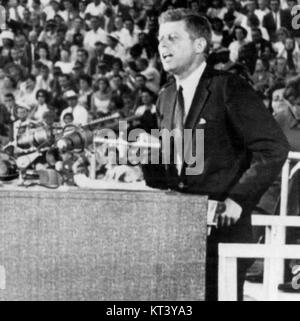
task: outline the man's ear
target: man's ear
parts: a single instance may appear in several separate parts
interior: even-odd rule
[[[206,49],[208,44],[207,43],[206,39],[204,37],[200,37],[195,40],[195,44],[196,52],[200,54],[205,52]]]

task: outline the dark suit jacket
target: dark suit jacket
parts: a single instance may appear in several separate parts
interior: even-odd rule
[[[289,146],[285,137],[278,125],[255,92],[246,82],[238,76],[227,72],[214,70],[206,67],[197,88],[193,102],[185,123],[185,129],[193,129],[193,138],[184,148],[185,161],[190,160],[191,150],[196,151],[196,140],[195,129],[204,129],[204,149],[200,152],[204,154],[204,167],[202,172],[195,175],[186,175],[186,169],[191,169],[193,165],[184,165],[179,177],[174,163],[167,165],[145,165],[143,168],[146,181],[149,186],[161,188],[168,188],[188,193],[208,195],[212,199],[223,200],[228,197],[240,204],[243,209],[243,214],[248,216],[258,202],[260,198],[273,181],[278,175],[287,157]],[[157,104],[158,128],[172,130],[172,121],[176,98],[176,84],[174,82],[167,85],[160,93]],[[161,151],[166,158],[166,150]]]
[[[107,64],[109,70],[110,70],[115,60],[116,59],[112,56],[107,54],[103,54],[100,58],[100,56],[91,58],[90,62],[89,71],[90,74],[93,75],[97,72],[97,67],[100,62],[103,62]]]
[[[263,25],[267,30],[269,34],[270,38],[271,42],[272,41],[276,40],[276,26],[275,21],[273,16],[273,12],[270,12],[264,16],[263,21]],[[287,10],[280,10],[280,13],[281,27],[284,27],[288,29],[288,30],[292,30],[291,23],[291,15],[289,11]]]

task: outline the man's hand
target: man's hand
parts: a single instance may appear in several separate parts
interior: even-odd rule
[[[217,224],[218,228],[226,226],[228,227],[233,225],[237,223],[237,222],[240,218],[242,211],[242,210],[241,206],[231,199],[227,198],[224,203],[223,209],[220,209],[220,212],[218,216],[218,220]]]

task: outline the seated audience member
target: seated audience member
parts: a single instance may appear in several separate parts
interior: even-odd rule
[[[92,87],[92,79],[89,75],[85,74],[81,74],[79,77],[79,103],[83,106],[89,111],[91,108],[91,97],[93,92]]]
[[[112,97],[112,92],[108,81],[107,78],[101,78],[97,81],[94,92],[91,97],[91,113],[95,118],[102,117],[108,114],[109,113],[109,109],[108,109],[111,97]]]
[[[84,48],[90,53],[92,54],[95,49],[95,44],[98,42],[106,43],[107,41],[107,34],[100,25],[100,21],[99,17],[95,16],[92,16],[90,20],[90,30],[85,33],[83,44],[84,44]]]
[[[289,72],[294,73],[299,72],[300,70],[300,50],[298,45],[293,38],[288,37],[285,41],[284,46],[278,53],[277,57],[282,57],[287,60],[287,65]]]
[[[252,42],[255,46],[256,49],[257,57],[261,57],[266,55],[266,51],[268,51],[268,49],[273,56],[274,54],[274,50],[273,50],[271,42],[266,40],[262,38],[262,34],[260,29],[258,28],[252,28],[251,32],[252,36]]]
[[[139,125],[138,127],[143,129],[150,134],[151,130],[151,129],[155,128],[157,120],[156,117],[156,107],[154,103],[155,99],[153,92],[146,88],[147,89],[142,89],[142,105],[138,107],[135,111],[135,115],[139,116],[140,117],[139,121]]]
[[[54,66],[57,67],[59,67],[64,74],[70,74],[72,71],[73,66],[74,68],[74,63],[70,61],[70,53],[69,49],[65,48],[63,48],[60,52],[60,60],[56,62]]]
[[[111,55],[109,55],[105,53],[106,43],[99,41],[98,40],[95,44],[94,56],[90,59],[90,67],[89,69],[90,75],[94,75],[95,74],[97,70],[97,65],[98,67],[99,63],[105,63],[110,71],[110,67],[111,68],[115,58]]]
[[[129,87],[125,84],[124,83],[123,78],[119,75],[117,74],[113,76],[110,82],[110,84],[112,91],[112,95],[121,97],[123,94],[127,93],[131,93],[131,91]]]
[[[280,52],[284,49],[284,45],[287,38],[290,37],[290,33],[289,30],[283,27],[280,27],[276,33],[276,37],[277,35],[276,41],[272,43],[274,51],[275,51],[277,55]]]
[[[50,92],[51,90],[51,83],[53,79],[53,77],[47,65],[41,65],[40,69],[40,73],[36,78],[36,88],[39,89],[43,89]]]
[[[74,120],[75,121],[73,121],[75,125],[84,125],[88,123],[88,112],[84,107],[79,104],[78,99],[78,94],[73,90],[68,90],[64,95],[64,97],[68,103],[68,107],[62,111],[60,118],[62,124],[64,116],[67,113],[72,113]]]
[[[259,93],[262,98],[266,97],[268,92],[269,88],[273,86],[273,76],[269,71],[269,64],[267,60],[263,58],[258,58],[256,62],[255,72],[254,73],[252,77],[253,85],[254,89]]]
[[[37,102],[35,106],[32,110],[29,116],[29,118],[30,118],[38,122],[42,122],[43,121],[43,117],[45,113],[50,111],[52,108],[48,105],[49,101],[49,93],[45,90],[41,89],[37,91],[36,96],[36,100]]]
[[[24,102],[24,103],[28,105],[32,108],[36,105],[36,96],[37,90],[36,83],[36,79],[33,75],[29,75],[25,82],[22,83],[20,87],[20,91],[18,96],[17,99]]]
[[[215,50],[221,47],[223,42],[223,22],[221,19],[217,18],[213,18],[211,21],[212,29],[212,41],[211,39],[212,45],[212,49]]]
[[[234,36],[235,34],[235,41],[234,41],[229,45],[230,55],[230,60],[233,62],[237,62],[239,55],[240,48],[248,42],[246,41],[247,35],[247,30],[240,26],[236,26],[238,27],[235,27]]]
[[[23,134],[24,134],[26,130],[28,125],[33,124],[34,124],[34,121],[29,119],[29,115],[31,111],[31,107],[28,105],[20,101],[17,101],[16,111],[17,119],[14,123],[13,126],[13,140],[16,142],[18,138],[19,137]],[[19,150],[15,149],[15,152]]]
[[[63,117],[61,125],[64,127],[64,126],[73,124],[74,118],[72,113],[65,113]]]
[[[39,58],[38,61],[45,65],[49,68],[50,71],[52,71],[53,67],[53,63],[50,59],[50,56],[48,47],[45,43],[45,45],[40,45],[38,50],[38,54]]]
[[[106,54],[115,57],[113,58],[118,58],[125,61],[126,55],[124,47],[124,46],[120,41],[120,39],[118,35],[114,34],[108,34],[107,37],[107,46],[104,52]]]

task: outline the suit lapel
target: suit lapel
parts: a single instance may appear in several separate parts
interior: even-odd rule
[[[204,107],[211,92],[210,91],[209,86],[212,80],[211,73],[211,71],[208,66],[207,66],[200,80],[195,93],[192,103],[191,107],[187,116],[184,128],[187,129],[194,129],[200,117]],[[187,155],[191,155],[190,151],[192,147],[192,140],[188,144],[184,144],[184,159],[187,160]]]

